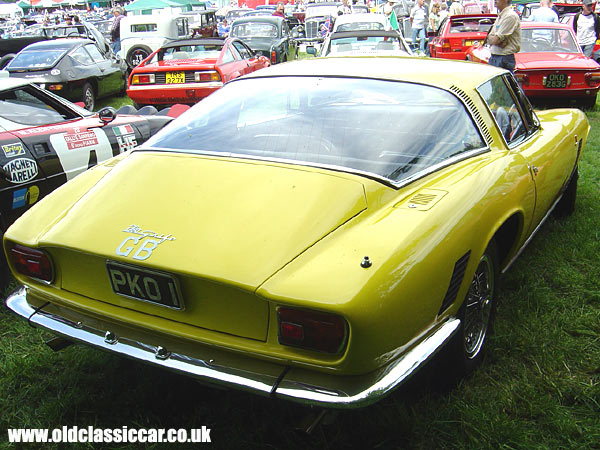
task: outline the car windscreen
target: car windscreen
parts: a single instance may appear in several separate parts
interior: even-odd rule
[[[343,53],[346,52],[368,52],[387,51],[391,50],[396,51],[407,51],[400,39],[383,36],[356,36],[352,37],[348,37],[332,39],[329,43],[329,47],[327,50],[326,55]]]
[[[234,81],[206,98],[148,141],[146,147],[156,150],[275,160],[373,174],[397,183],[423,172],[465,156],[472,150],[485,148],[485,144],[464,105],[452,93],[430,86],[372,79],[310,77],[271,77]]]
[[[472,19],[464,18],[459,18],[461,19],[451,20],[449,33],[460,33],[483,32],[487,33],[490,29],[494,21],[493,19],[489,18]]]
[[[351,23],[340,24],[336,29],[337,32],[348,31],[371,30],[384,30],[385,28],[384,24],[377,22],[349,22]]]
[[[54,48],[50,49],[40,49],[24,50],[16,55],[16,57],[11,61],[7,67],[8,70],[15,69],[44,69],[53,67],[58,61],[68,50],[68,48]]]
[[[569,29],[559,29],[547,27],[540,27],[538,28],[527,28],[522,30],[521,52],[549,52],[572,53],[580,53],[580,48]]]
[[[305,18],[330,16],[337,17],[338,13],[339,7],[334,5],[324,5],[320,6],[311,6],[306,8],[305,14]]]
[[[251,23],[234,24],[230,34],[235,37],[244,38],[259,37],[263,37],[270,38],[278,36],[277,27],[273,24],[267,23],[249,22]]]
[[[171,60],[194,59],[211,59],[218,58],[224,45],[220,43],[218,44],[209,44],[189,45],[165,48],[163,52],[159,52],[162,54],[162,60],[167,61]]]

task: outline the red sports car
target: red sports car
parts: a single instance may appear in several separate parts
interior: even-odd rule
[[[526,95],[532,99],[577,99],[585,107],[593,107],[596,102],[596,98],[600,85],[600,65],[595,61],[585,56],[578,45],[571,27],[565,24],[533,22],[522,22],[522,34],[521,51],[515,55],[516,62],[515,75]],[[472,48],[468,55],[470,60],[487,63],[490,56],[490,50],[488,46]]]
[[[195,104],[234,78],[250,73],[270,65],[268,58],[258,55],[239,39],[233,38],[197,38],[172,41],[151,54],[131,71],[127,93],[137,106],[146,105],[171,105],[176,103]]]
[[[459,15],[449,16],[440,26],[435,35],[430,41],[429,47],[431,56],[439,58],[465,60],[467,51],[475,44],[482,43],[485,39],[489,30],[496,19],[497,14],[470,14],[468,15]]]

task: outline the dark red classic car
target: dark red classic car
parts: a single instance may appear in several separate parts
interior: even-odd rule
[[[578,45],[572,28],[567,25],[555,23],[524,22],[521,24],[522,32],[521,51],[515,55],[516,62],[515,75],[527,97],[531,99],[545,99],[549,100],[568,99],[576,99],[583,107],[594,107],[600,86],[600,65],[595,61],[585,56]],[[490,56],[490,50],[488,46],[471,48],[467,57],[473,61],[487,63]]]
[[[465,60],[467,51],[475,44],[483,43],[489,30],[496,19],[497,14],[469,14],[467,15],[458,15],[450,16],[444,20],[429,43],[430,54],[432,57],[450,59]]]
[[[268,58],[258,55],[239,39],[233,38],[198,38],[173,41],[154,52],[139,65],[133,69],[130,75],[127,93],[137,106],[146,105],[171,105],[176,103],[195,104],[234,78],[250,73],[270,65]]]

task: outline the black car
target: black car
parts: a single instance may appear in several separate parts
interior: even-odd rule
[[[95,41],[102,53],[107,53],[110,49],[109,41],[98,29],[93,23],[85,21],[81,23],[70,25],[63,24],[50,26],[39,27],[29,32],[32,27],[27,28],[22,36],[16,37],[3,37],[0,41],[0,69],[5,67],[15,56],[17,53],[32,43],[60,38],[71,37],[83,37]]]
[[[96,98],[125,93],[127,85],[127,63],[110,52],[102,53],[97,44],[89,39],[73,38],[75,39],[59,39],[35,43],[28,46],[18,53],[5,69],[10,73],[10,77],[24,78],[41,86],[73,102],[83,102],[86,109],[93,111],[95,104]]]
[[[298,55],[297,41],[292,38],[288,23],[283,17],[275,16],[250,16],[236,19],[231,26],[230,36],[239,38],[245,42],[252,50],[269,58],[271,64],[274,64],[290,60],[297,59]]]

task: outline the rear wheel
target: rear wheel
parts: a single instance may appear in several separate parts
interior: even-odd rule
[[[457,333],[450,342],[449,349],[451,359],[450,363],[457,376],[464,376],[472,372],[482,361],[484,345],[490,332],[495,311],[496,301],[497,283],[499,276],[499,268],[497,252],[495,242],[491,241],[480,259],[474,274],[466,297],[458,312],[461,324]]]
[[[95,94],[93,88],[90,83],[85,83],[82,92],[82,101],[84,104],[86,109],[93,112],[95,105]]]

